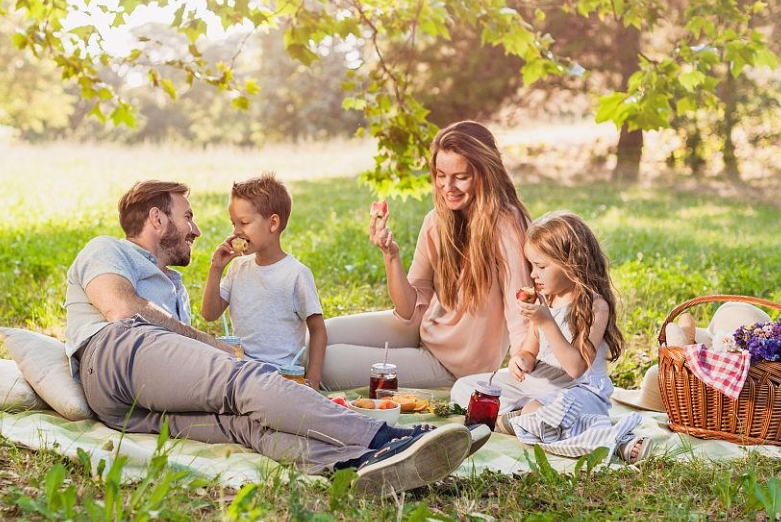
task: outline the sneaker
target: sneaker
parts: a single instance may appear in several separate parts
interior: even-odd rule
[[[504,434],[515,435],[515,430],[513,426],[510,422],[511,419],[522,414],[520,409],[518,410],[514,410],[502,415],[501,413],[497,419],[495,429],[496,432]]]
[[[379,450],[357,470],[358,478],[354,486],[356,491],[363,494],[386,496],[420,487],[444,478],[453,472],[467,456],[471,445],[470,431],[463,425],[450,423],[436,429],[424,432],[416,436],[406,437],[388,443]]]
[[[471,442],[470,448],[467,456],[471,456],[487,443],[492,433],[490,427],[484,424],[475,424],[468,426],[470,432]]]

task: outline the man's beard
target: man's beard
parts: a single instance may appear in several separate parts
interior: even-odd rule
[[[188,234],[179,232],[173,222],[169,221],[165,234],[160,241],[160,248],[169,258],[165,266],[179,266],[184,267],[189,265],[191,261],[191,249],[187,242]]]

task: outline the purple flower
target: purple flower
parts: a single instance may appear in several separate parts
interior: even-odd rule
[[[735,343],[738,347],[749,351],[752,364],[763,360],[770,361],[781,361],[781,318],[775,321],[744,326],[737,329],[734,334]]]

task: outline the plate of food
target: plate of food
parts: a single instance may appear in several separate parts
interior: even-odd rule
[[[388,398],[401,406],[401,413],[429,413],[434,397],[434,393],[424,390],[405,388],[401,388],[397,390],[377,390],[378,398]]]

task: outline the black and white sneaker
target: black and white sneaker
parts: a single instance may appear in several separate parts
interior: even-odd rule
[[[424,432],[416,436],[405,437],[388,443],[379,450],[357,470],[358,478],[354,487],[359,493],[385,496],[417,488],[434,482],[447,476],[456,470],[469,453],[472,441],[470,430],[460,424],[450,423],[430,431]]]
[[[470,430],[471,444],[468,456],[471,456],[487,443],[492,433],[490,427],[484,424],[475,424],[468,426],[469,432]]]

